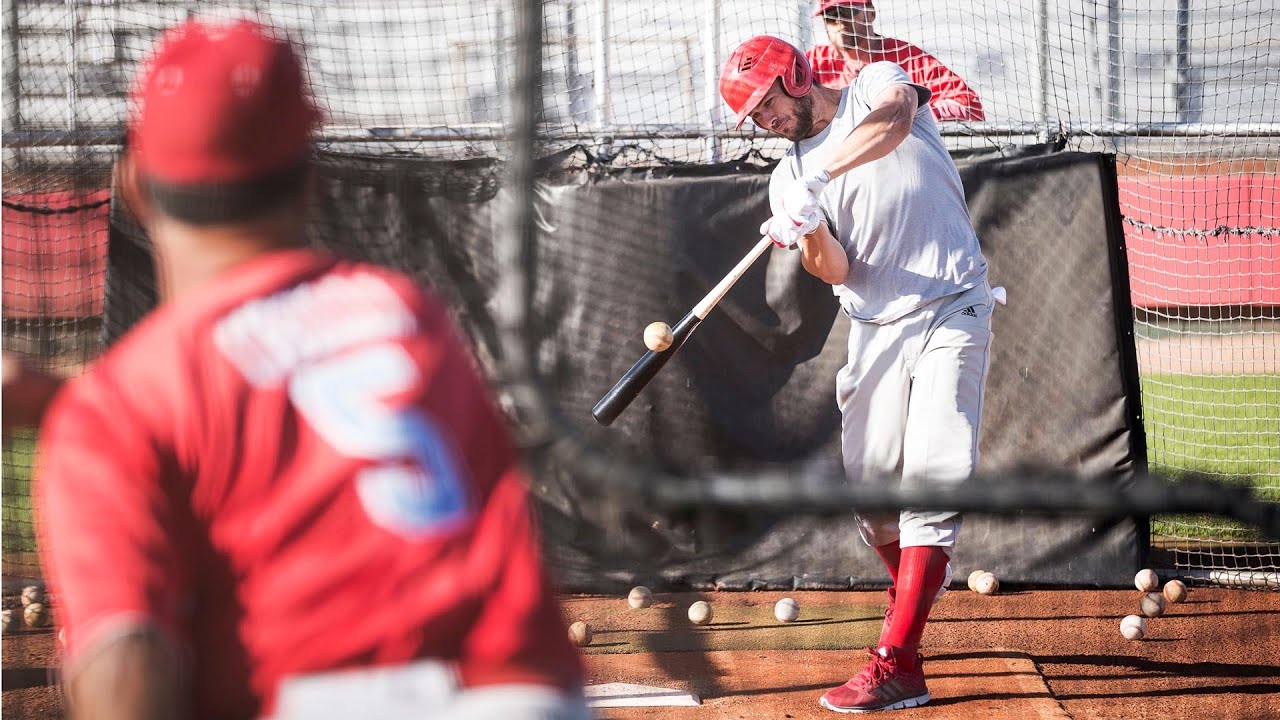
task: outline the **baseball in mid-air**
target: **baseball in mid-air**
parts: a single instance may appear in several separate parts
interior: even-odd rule
[[[976,584],[977,578],[987,572],[987,571],[979,569],[972,571],[968,577],[967,584],[969,589],[974,592],[977,592]]]
[[[578,621],[571,624],[568,631],[569,638],[574,645],[580,647],[584,647],[590,644],[592,637],[592,632],[588,624],[582,621]]]
[[[653,599],[652,593],[650,589],[644,586],[636,586],[631,589],[628,596],[628,604],[633,609],[640,609],[649,607],[652,603]]]
[[[38,586],[32,585],[24,587],[21,593],[21,602],[24,607],[34,603],[43,603],[45,598],[43,590]]]
[[[689,606],[688,613],[689,620],[696,625],[705,625],[710,623],[712,618],[712,609],[709,603],[702,601],[696,601]]]
[[[999,581],[993,573],[985,572],[974,581],[976,592],[983,595],[991,595],[997,592],[999,588]]]
[[[1159,578],[1153,570],[1147,569],[1143,569],[1138,572],[1135,577],[1135,586],[1143,593],[1155,591],[1159,588]]]
[[[662,352],[669,348],[674,339],[672,328],[665,322],[658,321],[649,324],[644,331],[644,343],[649,350],[656,352]]]
[[[1120,629],[1122,636],[1129,640],[1140,640],[1144,637],[1146,628],[1145,619],[1137,615],[1127,615],[1122,620],[1120,624]]]
[[[1178,603],[1182,602],[1186,599],[1188,592],[1186,585],[1180,580],[1175,579],[1167,582],[1163,589],[1163,594],[1166,600],[1170,603]]]
[[[27,625],[34,628],[44,627],[50,624],[50,616],[44,604],[40,603],[30,603],[24,610],[24,618]]]
[[[1152,592],[1143,595],[1140,602],[1140,607],[1143,614],[1148,617],[1158,617],[1164,614],[1166,606],[1165,598],[1159,593]]]
[[[799,603],[794,599],[789,597],[785,597],[777,601],[774,608],[774,614],[776,619],[781,622],[793,622],[798,619],[800,611]]]

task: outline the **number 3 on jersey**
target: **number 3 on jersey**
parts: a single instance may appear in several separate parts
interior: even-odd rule
[[[419,407],[392,408],[384,398],[408,391],[420,380],[418,368],[405,349],[397,345],[379,344],[341,355],[297,370],[290,382],[289,393],[294,406],[326,442],[342,455],[370,460],[376,463],[361,470],[355,478],[357,495],[370,519],[381,527],[405,537],[418,538],[453,528],[468,516],[466,491],[449,443],[432,419]]]

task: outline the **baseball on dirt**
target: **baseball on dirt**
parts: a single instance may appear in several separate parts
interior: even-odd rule
[[[628,596],[628,603],[631,608],[636,609],[648,608],[652,603],[653,599],[651,590],[644,586],[636,586],[631,589]]]
[[[662,352],[669,348],[674,339],[672,328],[665,322],[658,321],[649,324],[644,331],[644,343],[649,350],[656,352]]]
[[[983,595],[991,595],[997,592],[999,588],[999,581],[993,573],[985,572],[977,578],[974,583],[976,592]]]
[[[776,619],[781,622],[793,622],[797,620],[799,616],[800,610],[799,603],[794,599],[789,597],[785,597],[777,601],[774,608],[774,614]]]
[[[1151,592],[1143,595],[1140,602],[1141,612],[1148,617],[1158,617],[1164,614],[1166,607],[1166,602],[1164,597],[1160,593]]]
[[[1175,579],[1167,582],[1163,589],[1163,594],[1166,600],[1170,603],[1181,603],[1186,599],[1188,592],[1186,585],[1180,580]]]
[[[590,644],[592,637],[592,632],[588,624],[582,621],[576,621],[569,626],[568,632],[569,638],[574,645],[580,647],[584,647]]]
[[[1159,578],[1153,570],[1147,569],[1143,569],[1138,572],[1135,577],[1135,585],[1137,589],[1145,593],[1155,591],[1159,586]]]
[[[977,578],[987,572],[980,569],[978,570],[973,570],[968,577],[967,584],[969,589],[974,592],[977,592],[976,584]]]
[[[1137,615],[1128,615],[1123,618],[1120,624],[1120,629],[1122,636],[1129,640],[1140,640],[1144,637],[1146,628],[1145,619]]]
[[[696,601],[689,606],[688,613],[689,620],[696,625],[705,625],[710,623],[712,618],[712,609],[709,603],[702,601]]]
[[[50,619],[49,614],[44,604],[40,603],[30,603],[24,610],[24,618],[27,625],[34,628],[44,627],[50,624]]]
[[[12,609],[0,610],[0,629],[5,633],[9,632],[12,622]]]
[[[44,603],[45,598],[43,590],[38,586],[33,585],[24,587],[21,593],[21,602],[24,607],[34,603]]]

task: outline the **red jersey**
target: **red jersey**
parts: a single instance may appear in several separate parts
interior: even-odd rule
[[[435,657],[455,661],[463,685],[534,683],[569,689],[581,686],[581,669],[541,559],[526,484],[502,421],[442,307],[399,274],[305,250],[284,250],[250,261],[154,312],[61,393],[44,422],[36,483],[42,559],[66,635],[67,665],[124,626],[150,623],[168,632],[191,660],[192,708],[202,718],[254,717],[271,711],[278,684],[290,675]]]
[[[903,68],[913,82],[929,89],[932,93],[930,105],[935,117],[941,120],[965,120],[980,121],[985,119],[981,103],[976,93],[967,86],[963,79],[921,48],[896,38],[882,37],[882,49],[867,63],[849,61],[832,45],[817,46],[807,51],[806,56],[813,70],[815,81],[827,87],[842,88],[850,84],[861,70],[870,62],[885,61],[893,62]]]

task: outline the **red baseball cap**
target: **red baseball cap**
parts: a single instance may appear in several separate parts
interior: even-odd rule
[[[311,134],[320,117],[306,90],[301,65],[290,44],[256,23],[245,20],[220,26],[191,20],[165,33],[132,91],[134,108],[129,125],[129,151],[144,177],[177,184],[227,183],[251,179],[285,169],[301,161],[309,151]]]
[[[820,0],[818,8],[814,16],[821,16],[829,9],[842,6],[872,6],[871,0]]]

